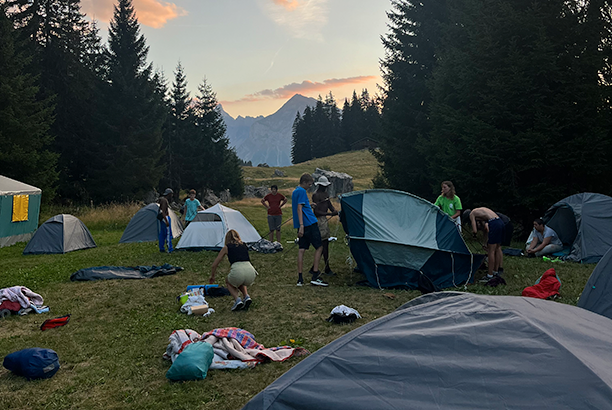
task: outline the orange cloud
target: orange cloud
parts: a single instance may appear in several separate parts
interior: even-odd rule
[[[162,28],[168,21],[178,17],[187,15],[187,11],[173,3],[156,0],[133,0],[133,4],[139,23],[154,28]],[[82,12],[93,18],[107,22],[112,19],[114,7],[116,0],[82,0],[81,3]]]
[[[286,99],[291,97],[297,93],[307,94],[319,91],[328,91],[332,88],[336,88],[348,85],[368,82],[376,80],[379,77],[373,76],[360,76],[340,79],[329,79],[322,82],[315,82],[308,80],[298,83],[292,83],[276,89],[268,89],[256,92],[256,93],[247,95],[239,100],[229,101],[222,101],[221,104],[229,104],[247,102],[254,102],[275,99]]]
[[[296,0],[273,0],[274,4],[280,5],[284,7],[288,10],[291,11],[299,7],[299,2]]]

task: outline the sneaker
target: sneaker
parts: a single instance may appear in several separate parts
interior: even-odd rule
[[[251,300],[250,296],[248,296],[244,298],[243,302],[244,306],[243,305],[243,310],[248,310],[252,302],[252,298]]]
[[[244,305],[243,301],[239,298],[235,301],[235,302],[231,309],[233,311],[241,310],[242,309]]]
[[[336,276],[336,274],[330,269],[328,270],[327,271],[326,269],[325,274],[331,276]]]
[[[328,283],[324,282],[321,278],[316,278],[318,279],[314,279],[309,282],[313,285],[325,287],[329,286],[328,285]]]
[[[490,280],[494,278],[494,276],[490,276],[486,275],[479,280],[479,283],[487,284]]]
[[[305,284],[304,283],[303,279],[298,279],[296,286],[301,287]]]

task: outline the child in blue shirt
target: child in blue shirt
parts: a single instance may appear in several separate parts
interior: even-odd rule
[[[292,194],[292,207],[294,228],[298,229],[299,246],[298,257],[298,277],[297,286],[303,286],[303,260],[305,251],[312,245],[315,249],[313,268],[310,272],[312,276],[311,284],[318,286],[327,286],[329,285],[320,278],[319,263],[323,251],[320,232],[318,226],[317,219],[313,212],[308,198],[307,191],[312,185],[314,181],[310,174],[305,173],[300,177],[300,182]]]

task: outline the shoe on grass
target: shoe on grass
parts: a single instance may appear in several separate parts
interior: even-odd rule
[[[488,274],[484,276],[479,280],[479,283],[484,284],[488,283],[490,280],[494,278],[494,276],[488,276]]]
[[[240,297],[239,299],[238,297],[235,302],[231,309],[233,311],[241,310],[243,308],[244,304]]]
[[[327,270],[326,269],[325,274],[331,276],[336,276],[336,272],[335,274],[331,269]]]
[[[304,283],[303,279],[298,279],[296,286],[301,287],[305,284]]]
[[[242,309],[244,310],[248,310],[252,302],[252,298],[251,300],[250,296],[246,296],[243,301],[243,305],[244,305]]]
[[[327,287],[328,285],[328,283],[324,282],[321,278],[317,278],[310,281],[311,284],[316,286]]]

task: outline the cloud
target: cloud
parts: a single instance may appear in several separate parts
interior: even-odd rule
[[[376,76],[360,76],[340,79],[329,79],[322,82],[317,82],[306,80],[299,83],[292,83],[276,89],[268,89],[256,92],[256,93],[247,95],[239,100],[229,101],[222,101],[221,104],[228,104],[248,102],[255,102],[274,99],[287,99],[298,93],[307,94],[315,92],[328,91],[331,89],[353,84],[357,84],[374,81],[379,77]]]
[[[133,4],[139,23],[154,28],[162,28],[168,21],[178,17],[187,15],[187,11],[173,3],[156,0],[133,0]],[[89,16],[101,21],[107,22],[112,19],[114,7],[116,0],[81,0],[82,11]]]
[[[296,0],[273,0],[274,4],[280,5],[284,7],[288,10],[290,11],[296,9],[300,5],[298,1]]]
[[[329,0],[260,0],[260,3],[270,18],[278,25],[284,28],[293,38],[300,38],[313,39],[318,41],[322,41],[321,29],[327,24],[328,18],[327,4]]]

